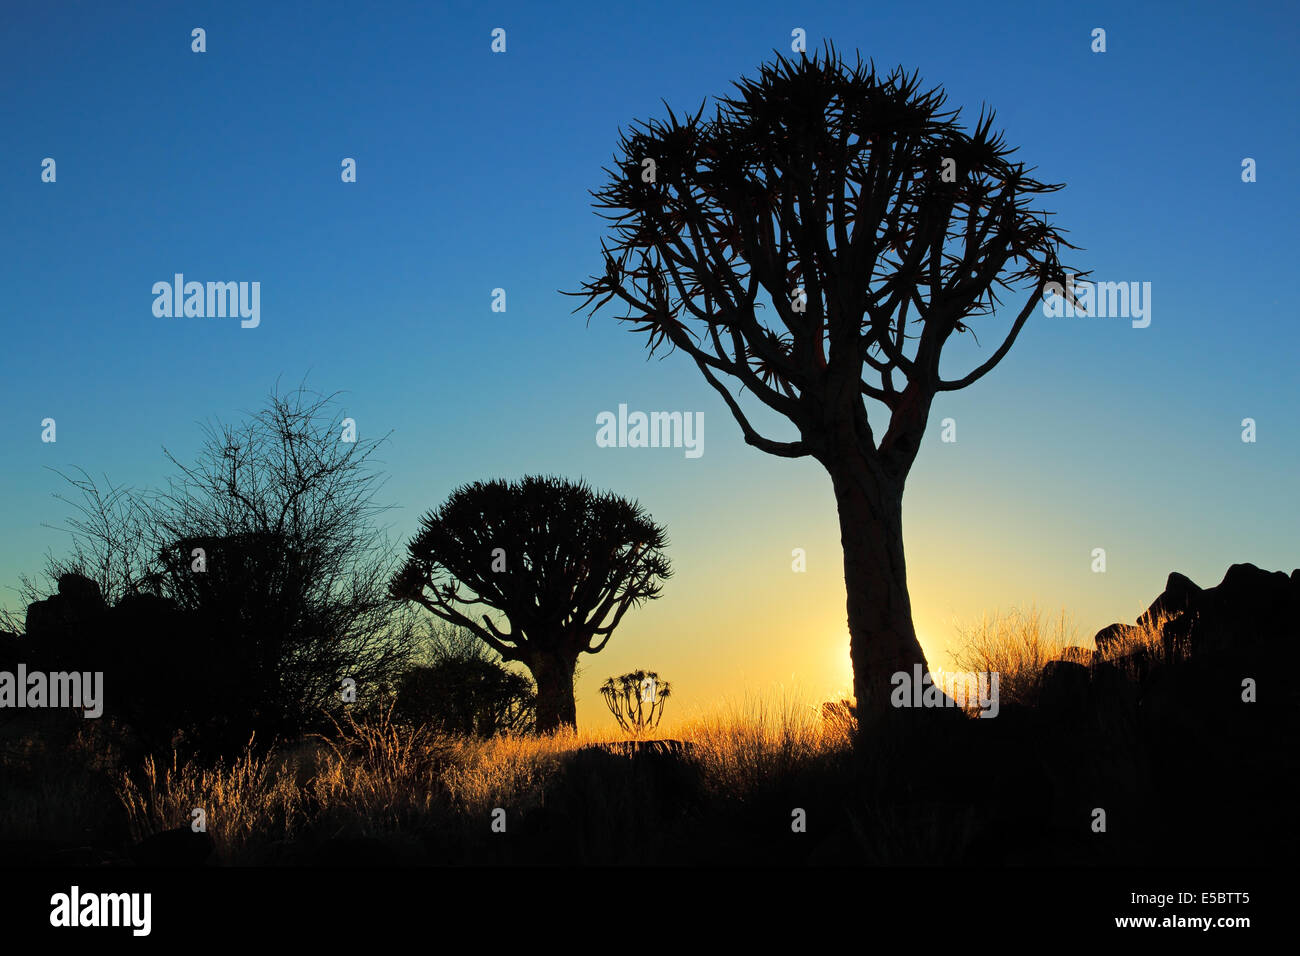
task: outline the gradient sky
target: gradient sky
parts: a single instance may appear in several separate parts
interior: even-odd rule
[[[364,438],[393,432],[382,456],[396,542],[461,482],[555,472],[636,498],[669,530],[675,573],[661,600],[629,614],[606,651],[581,659],[579,725],[613,726],[596,690],[605,676],[647,666],[674,682],[676,715],[779,689],[820,700],[849,685],[841,552],[830,481],[815,462],[775,459],[745,445],[721,401],[683,354],[647,362],[643,341],[602,311],[589,325],[556,290],[573,289],[597,266],[602,223],[588,205],[623,126],[719,95],[790,44],[790,31],[920,73],[974,115],[985,102],[1039,178],[1069,185],[1049,201],[1080,251],[1067,260],[1103,280],[1152,282],[1151,327],[1135,330],[1126,319],[1034,317],[1001,367],[969,389],[940,396],[903,502],[915,626],[933,664],[943,664],[957,628],[995,610],[1031,605],[1072,614],[1082,637],[1145,609],[1174,568],[1214,585],[1234,561],[1289,571],[1298,565],[1296,377],[1300,326],[1277,286],[1294,272],[1296,214],[1298,9],[1292,4],[801,3],[655,4],[53,3],[6,0],[0,13],[4,116],[0,120],[0,310],[0,605],[17,606],[17,578],[66,545],[56,469],[78,467],[122,485],[158,485],[166,475],[163,444],[184,460],[199,447],[199,422],[257,409],[275,381],[340,391]],[[237,319],[154,318],[151,285],[179,271],[189,279],[261,281],[261,327],[241,330]],[[622,403],[639,410],[704,411],[704,451],[597,448],[595,416]],[[974,325],[987,355],[1009,320],[1005,314]],[[341,158],[357,159],[358,183],[340,183]],[[958,442],[941,444],[938,421],[955,418]],[[58,443],[40,442],[40,421],[56,418]],[[191,53],[190,30],[207,29],[207,53]],[[490,52],[492,28],[507,29],[507,53]],[[43,157],[57,160],[57,183],[39,181]],[[1107,30],[1107,53],[1090,52],[1092,28]],[[1094,547],[1107,549],[1108,573],[1090,571]],[[1241,182],[1242,158],[1258,161],[1258,182]],[[1241,442],[1242,418],[1258,421],[1258,442]],[[507,313],[490,311],[494,287],[507,289]],[[794,547],[807,549],[807,573],[790,571]]]

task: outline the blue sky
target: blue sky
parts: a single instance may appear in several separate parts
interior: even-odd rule
[[[463,481],[536,472],[564,473],[639,499],[669,530],[677,573],[658,603],[629,615],[606,652],[584,661],[579,719],[599,719],[599,680],[635,666],[655,667],[698,704],[779,685],[823,694],[848,673],[842,578],[833,496],[819,465],[773,459],[745,445],[721,402],[682,354],[647,362],[642,341],[602,312],[589,325],[556,290],[573,289],[598,265],[599,220],[586,192],[601,185],[621,126],[720,95],[790,43],[791,30],[920,74],[974,116],[985,102],[1041,179],[1069,184],[1050,204],[1081,251],[1068,260],[1102,279],[1152,283],[1152,325],[1134,330],[1125,319],[1035,317],[1001,367],[970,389],[940,397],[904,503],[909,569],[918,631],[933,660],[982,611],[1030,604],[1074,614],[1083,634],[1145,608],[1174,568],[1212,585],[1233,561],[1291,570],[1297,559],[1296,307],[1278,288],[1294,268],[1298,19],[1294,4],[627,4],[221,3],[6,3],[0,12],[3,335],[0,359],[0,603],[15,605],[17,577],[63,546],[57,468],[80,467],[124,485],[157,485],[166,475],[163,444],[183,459],[199,445],[198,422],[256,408],[276,379],[339,391],[365,437],[393,432],[383,455],[395,540]],[[151,285],[180,271],[190,279],[261,281],[261,326],[242,330],[237,319],[155,318]],[[705,454],[595,447],[595,415],[618,407],[705,412]],[[975,326],[986,354],[1006,320]],[[941,445],[937,422],[956,418],[959,441]],[[790,572],[791,548],[808,550],[808,573]],[[1090,572],[1092,548],[1107,548],[1108,573]],[[40,442],[42,418],[57,419],[58,443]],[[340,182],[342,158],[357,159],[357,183]],[[207,53],[191,53],[191,28],[207,30]],[[1242,418],[1257,419],[1258,442],[1240,441]],[[57,160],[57,183],[41,183],[42,158]],[[1258,182],[1241,182],[1242,158],[1257,160]],[[489,50],[494,27],[508,31],[504,55]],[[507,312],[491,312],[491,290],[507,289]],[[1106,29],[1107,52],[1090,51],[1093,28]]]

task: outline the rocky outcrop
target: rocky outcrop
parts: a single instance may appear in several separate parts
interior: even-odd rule
[[[1244,651],[1296,637],[1300,629],[1300,572],[1267,572],[1249,563],[1232,565],[1218,586],[1203,589],[1179,572],[1170,573],[1165,589],[1133,625],[1115,624],[1103,629],[1094,637],[1098,650],[1109,657],[1123,652],[1126,644],[1139,644],[1146,634],[1157,633],[1166,660]]]
[[[1089,667],[1059,660],[1045,668],[1039,687],[1038,713],[1055,738],[1043,758],[1051,771],[1068,783],[1057,794],[1088,793],[1098,806],[1114,809],[1112,824],[1130,823],[1129,838],[1142,843],[1150,857],[1171,865],[1197,862],[1203,857],[1230,860],[1243,856],[1242,846],[1271,840],[1268,820],[1277,820],[1288,789],[1283,782],[1300,772],[1292,742],[1300,731],[1300,697],[1285,669],[1286,653],[1300,634],[1300,573],[1268,572],[1250,564],[1235,564],[1217,586],[1203,588],[1177,571],[1169,575],[1165,589],[1133,624],[1114,624],[1095,635],[1097,650]],[[1104,786],[1108,778],[1140,781],[1130,792]],[[1209,808],[1228,825],[1210,828],[1202,818]],[[1068,776],[1072,767],[1088,769],[1080,780]],[[1184,837],[1191,833],[1202,833],[1199,844]]]
[[[63,635],[70,631],[82,630],[94,624],[107,609],[105,601],[97,583],[79,574],[65,573],[58,578],[57,593],[44,600],[31,603],[27,608],[26,619],[26,636],[34,641]]]

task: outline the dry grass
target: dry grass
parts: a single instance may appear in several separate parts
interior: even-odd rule
[[[1045,622],[1036,607],[1026,611],[1014,610],[1004,615],[985,616],[977,625],[958,629],[961,645],[950,654],[954,662],[953,671],[998,673],[999,677],[999,699],[1001,703],[1034,705],[1043,667],[1052,660],[1078,657],[1077,629],[1064,611],[1051,623]]]
[[[1140,680],[1155,662],[1173,663],[1186,657],[1186,648],[1165,645],[1162,632],[1173,616],[1163,613],[1128,627],[1103,650],[1079,645],[1077,630],[1064,611],[1050,623],[1045,622],[1037,608],[984,618],[972,627],[958,630],[962,644],[950,654],[956,671],[999,673],[999,695],[1002,702],[1035,705],[1043,667],[1051,661],[1063,659],[1093,667],[1103,662],[1116,667],[1129,678]]]
[[[352,837],[407,831],[436,811],[440,788],[440,775],[450,749],[447,741],[422,727],[404,728],[386,716],[371,723],[349,721],[346,726],[336,725],[336,736],[316,738],[323,742],[322,758],[304,788],[317,812],[330,820],[333,828]]]
[[[604,742],[604,738],[578,733],[559,733],[545,736],[501,736],[489,739],[460,738],[453,741],[453,758],[442,778],[453,806],[460,812],[470,816],[481,817],[496,807],[518,807],[525,810],[539,805],[547,784],[559,774],[566,754],[584,747]]]
[[[10,722],[0,735],[0,841],[37,838],[50,842],[75,845],[90,842],[95,835],[119,830],[122,825],[121,809],[115,805],[105,772],[117,762],[113,742],[95,723],[82,723],[71,733],[40,726],[25,726],[20,722]]]
[[[170,768],[147,762],[142,775],[120,775],[117,789],[134,838],[189,823],[192,808],[204,807],[220,863],[253,863],[276,859],[276,844],[315,843],[346,836],[412,843],[428,838],[442,848],[478,846],[493,808],[507,807],[514,821],[578,795],[580,807],[610,818],[584,822],[590,847],[617,831],[620,814],[640,825],[654,822],[655,805],[627,805],[639,798],[626,779],[586,780],[587,767],[575,753],[597,745],[631,738],[624,734],[562,733],[545,736],[503,736],[487,739],[449,737],[383,717],[369,722],[347,721],[328,736],[259,756],[251,746],[231,762],[207,768],[173,758]],[[852,749],[852,719],[831,709],[830,717],[788,695],[777,699],[747,698],[741,703],[729,702],[713,713],[681,721],[664,732],[690,744],[699,797],[715,809],[768,799],[771,794],[827,774]],[[1032,704],[1044,664],[1057,658],[1086,656],[1065,613],[1048,622],[1033,609],[989,618],[961,633],[965,643],[952,655],[957,670],[998,672],[1001,701]],[[1107,655],[1122,661],[1160,646],[1157,623]],[[854,824],[892,834],[887,808],[866,807]],[[883,843],[876,849],[886,858],[896,849]]]
[[[719,713],[684,724],[679,731],[680,738],[693,743],[708,787],[715,792],[742,796],[770,782],[803,769],[819,758],[846,752],[851,746],[852,722],[846,717],[825,721],[810,708],[787,696],[775,702],[752,698],[739,705],[728,703]]]
[[[156,832],[192,824],[192,811],[197,808],[205,811],[207,830],[214,842],[218,862],[246,862],[257,858],[274,840],[290,840],[304,821],[304,794],[295,782],[291,766],[274,752],[259,757],[252,751],[251,746],[228,765],[223,761],[209,768],[180,760],[174,751],[172,764],[159,769],[152,757],[146,758],[143,771],[138,778],[126,773],[118,777],[117,796],[126,810],[132,838],[138,841]]]
[[[269,750],[251,745],[214,766],[172,757],[132,765],[115,736],[96,722],[57,734],[26,723],[0,726],[0,842],[39,835],[39,842],[104,847],[114,856],[129,841],[190,824],[194,808],[203,808],[219,864],[346,862],[348,852],[373,848],[411,862],[492,863],[652,863],[709,860],[802,862],[811,848],[833,862],[959,861],[980,825],[970,807],[955,806],[916,786],[925,757],[873,744],[866,761],[851,760],[855,726],[842,707],[814,707],[788,694],[724,702],[718,711],[680,718],[660,734],[689,744],[689,758],[681,761],[631,760],[593,747],[636,738],[619,732],[461,738],[393,722],[390,715],[336,724],[332,732]],[[998,672],[1000,701],[1034,705],[1045,664],[1063,658],[1097,666],[1104,661],[1133,676],[1179,655],[1161,639],[1165,618],[1129,629],[1102,654],[1080,646],[1067,615],[1046,619],[1033,608],[989,617],[960,632],[963,642],[951,656],[958,672]],[[782,827],[771,827],[798,806],[829,827],[814,841],[781,842]],[[495,808],[508,808],[511,840],[496,838],[487,824]]]
[[[513,820],[573,806],[607,817],[588,824],[588,845],[594,847],[620,825],[620,814],[651,831],[662,808],[649,797],[637,806],[639,783],[607,773],[576,754],[588,747],[632,738],[622,734],[576,733],[484,739],[451,737],[396,723],[386,716],[367,722],[349,720],[327,735],[263,752],[251,745],[229,760],[208,767],[173,755],[170,765],[148,761],[135,773],[122,772],[102,743],[86,738],[66,752],[28,755],[41,763],[41,772],[29,774],[30,786],[12,789],[0,803],[0,833],[38,833],[70,838],[87,828],[77,792],[93,776],[111,780],[131,839],[190,824],[193,809],[203,808],[218,862],[241,864],[282,861],[285,846],[321,844],[338,837],[414,844],[426,839],[442,849],[480,847],[484,822],[496,807],[509,807]],[[853,720],[833,708],[825,713],[789,696],[724,703],[719,711],[681,721],[663,732],[691,745],[692,786],[711,815],[742,802],[757,805],[790,787],[802,788],[836,769],[852,749]],[[961,633],[965,643],[952,656],[958,670],[998,672],[1000,699],[1031,704],[1045,663],[1063,657],[1085,658],[1065,613],[1048,622],[1034,609],[988,618]],[[1126,667],[1163,651],[1158,621],[1108,650],[1106,657]],[[870,816],[889,810],[866,807],[854,823],[890,833],[889,820]],[[57,761],[79,763],[80,773],[57,772]]]
[[[133,839],[189,823],[192,809],[204,808],[219,863],[265,863],[277,843],[307,838],[317,841],[337,836],[391,839],[479,824],[496,807],[509,807],[514,815],[544,805],[547,791],[562,782],[566,761],[575,750],[628,737],[606,734],[566,733],[544,736],[503,736],[485,740],[448,737],[382,719],[369,723],[349,722],[314,747],[257,755],[251,747],[232,761],[207,768],[174,757],[171,765],[160,768],[148,759],[141,775],[120,774],[116,793],[127,813]],[[677,737],[693,744],[704,792],[737,800],[827,754],[848,751],[851,730],[846,723],[816,720],[812,710],[787,700],[774,704],[755,700],[679,727]]]
[[[1176,616],[1162,611],[1152,619],[1141,617],[1137,625],[1130,627],[1115,640],[1111,642],[1100,656],[1104,660],[1116,665],[1131,677],[1138,678],[1155,662],[1176,663],[1186,658],[1189,649],[1176,643],[1166,644],[1163,636],[1165,628]]]

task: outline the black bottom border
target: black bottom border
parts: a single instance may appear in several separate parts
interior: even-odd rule
[[[534,868],[216,869],[71,869],[0,870],[0,920],[7,940],[31,936],[93,941],[134,935],[128,927],[53,927],[53,896],[60,893],[150,893],[150,938],[170,942],[251,943],[268,938],[335,943],[430,933],[480,934],[497,945],[513,936],[526,941],[551,932],[566,938],[608,928],[665,942],[662,933],[761,939],[783,928],[815,938],[849,932],[867,942],[878,932],[951,946],[998,938],[1002,933],[1050,933],[1058,938],[1199,935],[1230,942],[1259,929],[1282,930],[1284,872],[1279,869],[1061,869],[899,868],[892,869]],[[1188,919],[1247,919],[1250,926],[1193,926]],[[1154,917],[1155,926],[1118,925],[1118,919]]]

